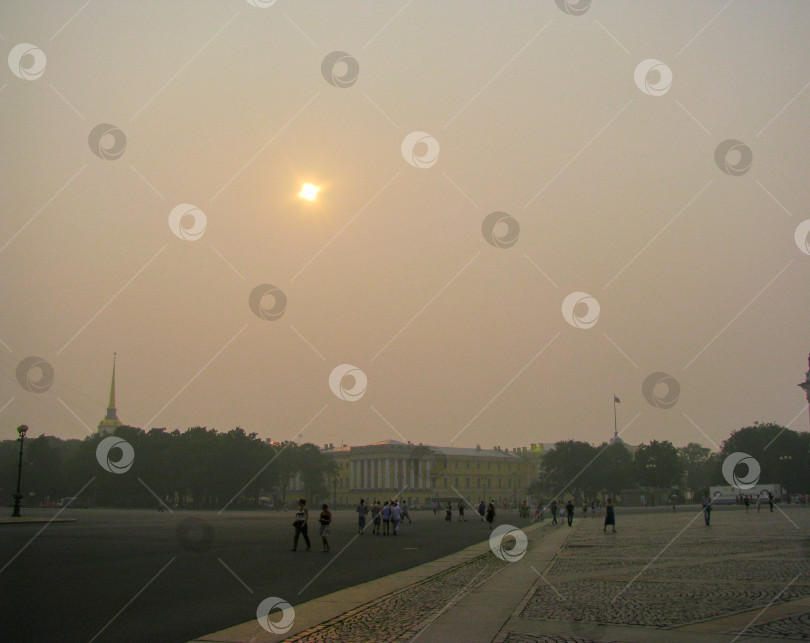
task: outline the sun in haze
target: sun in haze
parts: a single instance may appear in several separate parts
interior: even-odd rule
[[[319,187],[310,183],[305,183],[302,187],[301,191],[299,194],[300,197],[306,200],[311,201],[315,200],[319,191]]]

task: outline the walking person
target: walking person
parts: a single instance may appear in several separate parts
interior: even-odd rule
[[[774,496],[772,492],[768,490],[768,499],[770,510],[770,512],[773,512],[774,506]]]
[[[459,515],[458,520],[461,521],[466,521],[466,519],[464,516],[464,506],[463,501],[460,500],[457,505],[458,513]]]
[[[385,501],[382,509],[383,535],[389,535],[389,531],[391,515],[391,507],[389,501]]]
[[[496,513],[494,501],[490,501],[490,502],[487,508],[486,515],[486,520],[489,524],[489,528],[492,529],[493,527],[493,523]]]
[[[405,518],[407,518],[410,524],[412,521],[409,515],[407,505],[404,499],[401,503],[402,519],[403,523]]]
[[[450,521],[452,521],[452,506],[450,501],[449,500],[446,507],[445,516],[445,520],[449,522]]]
[[[616,532],[615,523],[615,516],[613,503],[611,498],[607,498],[606,503],[605,510],[605,520],[603,530],[605,532],[608,525],[611,525],[613,534]]]
[[[587,518],[588,506],[588,505],[587,501],[584,501],[583,504],[583,518]]]
[[[361,499],[359,504],[356,509],[358,516],[358,533],[362,535],[365,528],[366,522],[366,518],[368,511],[368,507],[365,503],[364,499]]]
[[[482,521],[486,520],[485,519],[486,507],[484,500],[481,500],[478,506],[478,512]]]
[[[745,513],[748,514],[749,512],[749,508],[750,504],[749,495],[745,495],[743,498],[743,502],[745,507]]]
[[[568,526],[571,528],[574,515],[575,508],[572,500],[570,499],[566,505],[566,514]]]
[[[322,506],[322,510],[319,517],[319,521],[320,525],[319,530],[322,540],[323,548],[323,552],[329,552],[329,546],[328,539],[330,526],[332,519],[331,511],[328,510],[328,506],[325,502]]]
[[[299,538],[302,534],[306,545],[306,551],[309,551],[311,544],[308,535],[308,528],[307,524],[308,518],[308,509],[306,505],[306,499],[302,498],[298,500],[298,506],[296,511],[295,520],[292,525],[295,527],[294,541],[294,545],[291,551],[296,552]]]
[[[712,502],[709,496],[709,491],[704,491],[704,497],[702,501],[702,506],[704,514],[705,523],[706,527],[710,525],[711,507]]]
[[[375,499],[372,508],[372,515],[373,523],[372,534],[380,535],[381,515],[381,507],[378,500]]]
[[[595,500],[591,502],[591,513],[593,518],[597,517],[596,516],[596,502]]]
[[[675,497],[672,497],[671,500],[672,511],[675,512],[676,512],[676,501]]]
[[[438,513],[438,502],[434,501],[433,500],[432,507],[434,515],[437,515]]]
[[[399,534],[398,533],[402,517],[402,511],[397,501],[391,508],[391,521],[393,524],[393,533],[395,536]]]
[[[556,499],[551,501],[550,509],[551,507],[552,519],[552,524],[558,524],[557,518],[558,512],[558,508]]]

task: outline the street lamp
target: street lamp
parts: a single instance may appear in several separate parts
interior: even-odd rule
[[[16,492],[14,496],[14,507],[12,517],[20,517],[20,502],[23,497],[20,490],[21,488],[21,476],[23,457],[23,450],[24,440],[29,427],[26,425],[20,425],[17,429],[19,436],[20,447],[18,467],[18,472]]]
[[[808,408],[810,408],[810,355],[808,355],[808,370],[806,374],[806,378],[804,382],[797,384],[804,390],[808,403]]]
[[[647,475],[647,482],[651,483],[652,482],[651,478],[655,476],[656,464],[654,463],[649,463],[646,465]],[[654,492],[652,484],[649,486],[650,494],[650,506],[653,507],[655,506],[654,499]]]

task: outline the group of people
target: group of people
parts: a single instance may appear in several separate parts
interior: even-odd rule
[[[358,533],[362,535],[366,527],[367,517],[370,511],[372,522],[372,534],[381,535],[398,535],[401,523],[407,518],[408,522],[412,523],[406,502],[397,500],[387,500],[382,503],[376,498],[370,506],[362,498],[356,508],[358,515]]]
[[[569,527],[573,525],[573,520],[576,510],[573,500],[568,500],[566,504],[559,503],[554,498],[547,507],[542,501],[537,503],[532,521],[543,521],[545,517],[545,512],[548,507],[552,517],[552,524],[560,524],[561,521],[566,520]],[[605,518],[603,531],[607,531],[607,526],[612,526],[612,532],[616,532],[615,525],[615,512],[613,503],[611,498],[607,498],[604,508]],[[582,513],[583,517],[587,517],[589,507],[594,518],[601,512],[600,501],[594,500],[589,504],[586,500],[582,506]]]
[[[307,508],[306,499],[301,498],[298,502],[295,518],[293,525],[295,529],[294,537],[293,552],[297,551],[299,539],[302,535],[306,545],[306,551],[310,551],[311,545],[308,533],[308,517],[309,513]],[[328,504],[324,503],[319,518],[319,534],[321,535],[323,547],[323,552],[330,552],[328,539],[330,526],[332,521],[332,514],[328,507]]]
[[[496,514],[496,508],[495,501],[491,500],[487,505],[484,500],[480,500],[479,504],[475,507],[470,503],[470,507],[475,509],[479,515],[481,520],[489,523],[491,530]],[[458,500],[456,504],[456,509],[458,517],[456,521],[466,521],[465,510],[466,508],[464,500]],[[453,502],[449,500],[444,508],[444,518],[446,522],[451,522],[453,518]],[[440,514],[440,505],[438,501],[432,502],[432,508],[434,515]]]
[[[740,494],[735,497],[735,504],[744,504],[746,513],[749,513],[750,504],[755,501],[757,505],[757,511],[760,512],[762,504],[766,502],[769,504],[770,512],[773,512],[774,504],[774,494],[768,490],[766,498],[761,494],[755,497],[750,494]]]
[[[369,505],[362,498],[356,508],[358,519],[357,529],[360,536],[365,532],[369,513],[372,523],[371,533],[378,535],[398,535],[401,525],[405,519],[412,523],[406,502],[402,500],[387,500],[381,503],[377,498]],[[309,514],[306,499],[299,499],[293,524],[295,531],[292,551],[297,551],[299,540],[302,535],[308,551],[312,548],[308,533],[308,520]],[[559,524],[558,517],[560,521],[567,520],[568,525],[572,526],[575,510],[574,502],[570,499],[564,506],[555,499],[548,505],[552,518],[552,524]],[[319,516],[319,534],[322,540],[323,552],[329,552],[329,539],[332,516],[327,504],[323,503]],[[481,521],[486,521],[492,530],[496,512],[494,499],[487,504],[481,499],[476,509]],[[609,525],[616,533],[614,505],[609,497],[605,506],[604,532]],[[536,505],[533,521],[544,520],[546,506],[541,502]],[[458,500],[456,507],[459,521],[466,521],[464,501]],[[445,508],[445,521],[452,522],[453,506],[452,502],[448,501]],[[600,507],[599,501],[593,501],[590,505],[591,513],[595,517]],[[583,516],[587,517],[589,505],[586,501],[583,505]],[[436,516],[439,511],[439,503],[433,502],[433,511]],[[528,511],[520,511],[521,515],[528,515]],[[710,502],[707,512],[711,509]]]

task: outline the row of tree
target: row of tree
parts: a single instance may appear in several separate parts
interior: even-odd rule
[[[137,428],[123,426],[116,429],[115,436],[124,439],[132,448],[134,458],[129,469],[122,475],[104,471],[97,458],[97,448],[103,437],[95,435],[82,440],[64,440],[44,435],[25,441],[22,476],[26,504],[74,496],[83,489],[78,504],[88,503],[95,506],[154,507],[161,501],[191,508],[257,507],[262,496],[270,497],[276,506],[284,505],[291,480],[299,474],[309,497],[327,497],[326,479],[335,469],[335,463],[314,445],[292,443],[270,444],[239,428],[224,433],[198,426],[182,432],[155,428],[147,432]],[[0,443],[0,495],[8,501],[15,491],[20,441],[9,440]],[[111,463],[121,462],[125,454],[120,448],[113,448],[108,455]]]
[[[670,441],[654,441],[639,446],[633,454],[621,443],[605,443],[599,446],[572,440],[560,442],[543,457],[540,477],[531,489],[533,495],[544,497],[566,493],[579,497],[593,498],[602,493],[615,496],[625,490],[638,489],[669,489],[681,495],[700,495],[712,485],[730,485],[723,472],[723,463],[729,455],[739,452],[752,456],[760,468],[760,483],[781,484],[789,494],[810,494],[810,433],[800,433],[772,423],[757,424],[734,431],[722,444],[719,453],[697,443],[691,443],[677,449]],[[742,462],[735,473],[744,480],[748,473],[748,465]]]
[[[104,471],[96,455],[102,436],[95,435],[84,440],[64,440],[44,435],[24,441],[23,488],[27,504],[77,495],[83,489],[79,502],[102,506],[153,507],[161,501],[191,508],[257,507],[267,495],[277,507],[285,504],[292,479],[299,475],[306,494],[314,503],[328,497],[328,485],[337,468],[333,459],[312,444],[270,444],[238,428],[225,432],[198,426],[182,432],[155,428],[149,431],[123,426],[114,433],[130,445],[135,457],[124,475]],[[755,424],[732,433],[717,453],[695,442],[677,449],[670,441],[652,441],[631,452],[621,443],[595,445],[579,441],[564,441],[543,455],[538,479],[525,491],[541,498],[571,494],[578,500],[635,489],[667,489],[686,495],[699,495],[710,486],[728,484],[723,472],[723,462],[731,453],[742,452],[752,456],[760,466],[762,483],[780,483],[790,493],[810,493],[810,436],[775,424]],[[0,443],[0,496],[10,503],[16,486],[19,441],[9,440]],[[117,447],[108,454],[113,465],[126,455]],[[745,463],[737,474],[745,478],[748,472]]]

